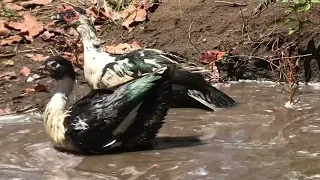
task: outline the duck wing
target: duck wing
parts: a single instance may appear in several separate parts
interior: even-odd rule
[[[128,53],[120,55],[115,55],[115,61],[112,62],[105,65],[101,72],[100,88],[114,87],[145,75],[156,71],[159,69],[166,67],[170,65],[178,65],[177,67],[182,69],[187,70],[193,73],[202,72],[208,72],[202,67],[198,67],[192,63],[186,63],[185,59],[181,55],[174,53],[168,53],[160,50],[152,49],[138,49]]]

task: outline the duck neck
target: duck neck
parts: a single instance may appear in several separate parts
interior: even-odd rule
[[[79,33],[82,38],[83,45],[84,51],[84,75],[90,87],[94,89],[97,89],[99,83],[102,70],[105,66],[107,64],[114,61],[115,58],[108,53],[104,52],[102,44],[98,37],[95,29],[91,22],[88,18],[82,17],[80,19],[80,23],[76,28],[77,32]]]
[[[99,53],[103,51],[103,48],[100,40],[97,35],[95,28],[89,20],[82,20],[80,26],[79,24],[76,28],[77,31],[80,35],[82,37],[84,49],[84,53],[89,52],[94,52]]]
[[[64,119],[68,116],[68,112],[65,110],[67,101],[69,96],[73,89],[74,81],[75,80],[70,77],[65,77],[62,79],[57,81],[57,84],[56,89],[54,94],[47,105],[44,114],[44,121],[45,129],[48,134],[53,142],[59,147],[64,145],[65,139],[64,135],[65,131],[64,124],[63,126]]]

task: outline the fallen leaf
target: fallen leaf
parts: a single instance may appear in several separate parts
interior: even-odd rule
[[[9,35],[10,31],[10,30],[5,27],[5,22],[7,21],[1,20],[0,21],[0,36],[5,36]]]
[[[18,11],[24,9],[23,7],[18,5],[14,3],[6,3],[5,6],[6,8],[14,11]]]
[[[134,49],[138,49],[142,47],[137,43],[139,42],[133,41],[132,45],[131,43],[131,48]]]
[[[14,61],[10,60],[7,60],[2,63],[6,66],[14,66]]]
[[[55,34],[53,33],[48,32],[50,31],[45,31],[44,33],[39,36],[44,40],[47,40],[55,36]]]
[[[104,46],[104,51],[105,51],[112,54],[122,54],[127,53],[140,48],[140,46],[135,40],[132,44],[124,43],[119,44],[115,46]]]
[[[50,92],[48,88],[48,86],[41,84],[37,84],[32,88],[27,88],[23,90],[24,93],[28,93],[39,92]]]
[[[52,32],[56,32],[62,34],[64,34],[64,30],[58,27],[56,27],[55,22],[51,22],[47,24],[46,24],[44,28],[46,30],[50,32],[51,31]]]
[[[22,39],[22,37],[18,35],[13,35],[15,36],[11,36],[7,38],[3,39],[0,41],[0,45],[8,45],[13,43],[17,43],[21,41]]]
[[[31,59],[35,61],[42,61],[46,60],[49,56],[44,56],[40,54],[35,54],[27,53],[29,54],[25,54],[25,56],[30,58]]]
[[[9,72],[6,72],[0,73],[0,80],[4,80],[2,79],[6,80],[10,80],[18,78],[17,77],[16,73],[13,71]]]
[[[215,61],[219,61],[223,59],[226,54],[227,53],[216,50],[210,50],[212,51],[207,51],[200,56],[200,62],[206,64],[208,64]]]
[[[147,17],[147,12],[145,8],[146,7],[140,6],[142,5],[137,6],[133,4],[129,6],[127,6],[129,7],[122,12],[121,16],[124,20],[121,25],[125,27],[130,31],[134,28],[130,26],[133,22],[138,22],[145,21]]]
[[[24,68],[23,66],[20,70],[20,74],[22,74],[24,76],[29,76],[30,74],[30,69],[29,68],[24,66]]]
[[[15,29],[20,30],[22,34],[27,33],[28,36],[29,34],[29,40],[40,33],[42,30],[43,32],[43,26],[41,22],[37,21],[37,19],[29,12],[20,12],[19,15],[23,16],[24,20],[23,22],[15,22],[11,21],[7,23],[6,22],[7,26],[8,26]]]
[[[8,114],[11,112],[9,108],[0,108],[0,116]]]
[[[72,62],[74,64],[78,64],[82,65],[83,63],[84,58],[83,53],[78,54],[78,62],[77,59],[74,53],[68,52],[63,52],[63,57],[68,60]]]
[[[22,2],[21,5],[25,6],[33,4],[38,5],[46,5],[51,4],[53,0],[29,0],[31,1]]]

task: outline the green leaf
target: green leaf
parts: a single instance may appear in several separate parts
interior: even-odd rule
[[[290,14],[293,10],[291,7],[289,9],[285,11],[285,15],[286,15]]]
[[[310,10],[311,6],[311,3],[306,3],[298,7],[297,11],[300,12],[305,12],[309,10]]]
[[[296,33],[297,33],[297,29],[294,28],[290,28],[288,34],[289,35]]]
[[[285,22],[284,23],[284,24],[288,24],[294,22],[292,21],[296,21],[296,19],[290,18],[291,17],[287,18]]]

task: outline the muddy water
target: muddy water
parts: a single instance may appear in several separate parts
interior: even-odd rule
[[[28,117],[22,116],[8,117],[0,116],[0,179],[97,179],[148,179],[152,180],[163,179],[181,179],[185,180],[206,179],[262,180],[266,179],[320,179],[320,110],[319,99],[320,91],[313,88],[304,87],[299,106],[300,111],[284,108],[284,104],[287,100],[285,95],[281,92],[282,86],[269,84],[247,83],[235,83],[228,87],[220,87],[223,91],[235,98],[240,104],[236,107],[213,113],[194,109],[172,109],[163,128],[155,142],[155,150],[98,156],[85,157],[57,152],[52,147],[43,131],[41,117]]]

